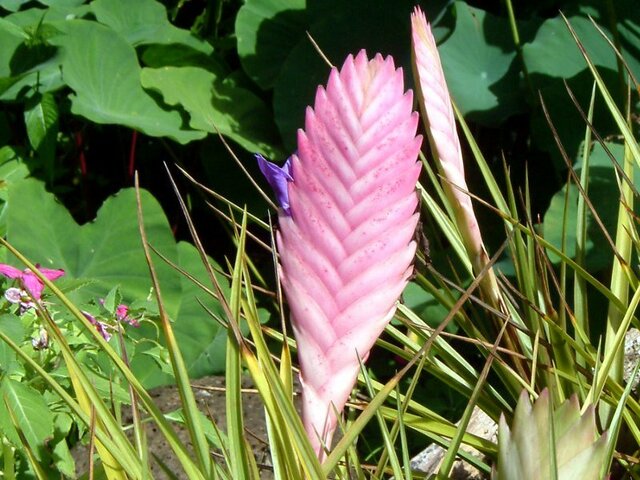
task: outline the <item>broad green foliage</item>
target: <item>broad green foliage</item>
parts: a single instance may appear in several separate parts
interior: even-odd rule
[[[152,293],[148,270],[143,254],[138,232],[134,191],[128,189],[107,200],[99,211],[95,221],[82,226],[77,225],[63,206],[35,180],[24,180],[10,187],[6,222],[8,240],[26,255],[44,267],[63,268],[66,273],[64,280],[70,282],[71,298],[81,303],[96,301],[105,296],[116,285],[120,287],[125,303],[146,299]],[[217,302],[199,288],[156,256],[155,261],[167,312],[175,322],[174,328],[179,341],[184,341],[188,346],[184,351],[185,360],[192,375],[199,376],[221,370],[223,366],[225,332],[221,332],[219,324],[208,315],[198,300],[209,310],[221,314]],[[194,247],[184,242],[176,244],[165,216],[160,206],[150,194],[142,190],[142,206],[145,219],[145,228],[151,245],[172,262],[207,284],[207,278]],[[159,370],[145,371],[140,365],[146,384],[154,384],[167,380],[158,376]],[[220,278],[222,285],[227,283]]]
[[[26,180],[13,186],[9,192],[9,205],[7,217],[7,237],[12,244],[30,258],[47,268],[64,268],[67,278],[91,280],[90,284],[85,287],[86,294],[95,297],[103,297],[114,285],[114,280],[118,283],[126,300],[145,298],[149,293],[151,285],[146,264],[142,255],[140,240],[136,234],[138,230],[133,190],[124,190],[106,201],[98,213],[96,220],[83,226],[78,226],[64,207],[35,180]],[[165,216],[157,202],[148,193],[143,193],[146,226],[151,244],[174,262],[177,257],[175,243]],[[179,297],[179,279],[168,265],[158,264],[159,275],[166,283],[162,285],[168,300],[172,305]],[[175,316],[176,309],[169,309],[170,315]],[[39,205],[35,211],[33,205]]]
[[[120,0],[96,0],[91,3],[91,10],[95,15],[98,21],[108,26],[121,35],[133,46],[148,44],[175,44],[188,46],[205,54],[211,54],[213,49],[208,43],[193,36],[186,30],[178,28],[171,24],[168,19],[166,10],[163,5],[154,0],[137,0],[133,2],[124,2]]]
[[[22,445],[16,427],[20,430],[34,455],[40,462],[44,463],[45,459],[50,458],[50,453],[47,452],[46,446],[47,440],[53,437],[54,427],[52,413],[40,393],[26,384],[19,382],[8,377],[4,377],[0,383],[0,394],[3,399],[3,410],[4,414],[0,416],[0,429],[11,441],[15,445]]]
[[[446,0],[214,0],[0,0],[0,235],[32,262],[67,273],[43,291],[44,306],[63,335],[56,338],[45,316],[4,295],[8,287],[20,288],[20,280],[0,277],[0,281],[0,412],[12,411],[18,420],[17,429],[8,414],[0,414],[0,463],[6,478],[36,478],[35,463],[44,467],[42,478],[77,477],[68,444],[88,437],[89,427],[74,401],[92,392],[97,422],[96,478],[123,478],[102,468],[100,461],[122,461],[130,478],[153,478],[135,444],[124,436],[121,419],[108,417],[130,402],[129,387],[136,390],[142,416],[163,431],[188,478],[259,478],[258,465],[244,444],[240,373],[249,370],[270,414],[269,444],[275,478],[412,477],[410,455],[429,440],[451,445],[438,476],[448,477],[457,454],[467,458],[487,476],[498,453],[496,443],[463,433],[475,404],[497,421],[501,412],[509,419],[524,385],[534,394],[550,386],[549,412],[574,393],[598,411],[617,410],[601,418],[617,468],[636,478],[640,471],[633,463],[640,435],[636,420],[640,406],[611,366],[622,356],[625,328],[637,321],[637,222],[621,208],[621,182],[612,161],[622,165],[625,141],[637,164],[638,91],[625,68],[640,79],[640,13],[635,0],[546,0],[542,2],[477,2]],[[267,187],[251,154],[257,152],[280,164],[295,151],[297,132],[332,66],[361,50],[393,56],[418,109],[411,63],[410,14],[417,3],[423,7],[433,30],[449,91],[461,118],[456,119],[466,179],[488,257],[497,257],[496,301],[475,281],[454,214],[457,207],[434,169],[425,134],[419,229],[416,268],[397,314],[363,370],[371,398],[348,428],[322,467],[315,459],[293,404],[294,343],[279,350],[281,313],[268,219],[266,200],[255,186]],[[229,429],[220,435],[196,409],[189,380],[225,370],[228,361]],[[184,401],[181,409],[166,417],[189,428],[196,461],[147,400],[145,388],[175,381]],[[585,185],[591,203],[612,239],[608,242],[588,207],[584,240],[578,227],[581,194],[568,174],[568,162],[580,177],[585,138],[591,159]],[[133,178],[139,180],[144,226],[169,322],[163,325],[139,231]],[[210,293],[212,282],[181,215],[191,217],[228,304],[226,309]],[[595,78],[559,12],[566,16],[603,80],[597,85],[590,131],[578,110],[588,110]],[[134,374],[119,366],[123,353],[117,332],[117,310],[124,305],[140,323],[140,329],[127,324],[122,341]],[[563,419],[538,411],[537,437],[522,435],[527,452],[548,437],[547,423]],[[581,418],[575,410],[569,417],[595,441],[591,412]],[[360,435],[365,423],[378,416],[382,438]],[[182,213],[163,166],[167,163],[186,206]],[[0,247],[0,263],[24,268],[7,247]],[[484,459],[457,449],[464,442],[489,456]],[[434,405],[450,414],[459,427],[433,413]],[[590,19],[622,53],[624,66]],[[52,346],[37,347],[47,325]],[[112,328],[107,346],[99,329],[100,322]],[[215,196],[184,178],[177,165]],[[435,394],[430,374],[447,387]],[[63,344],[70,349],[72,362],[61,359]],[[375,470],[363,470],[358,460],[366,457]],[[535,430],[513,426],[512,437]],[[602,439],[585,456],[602,453]],[[172,334],[184,358],[176,361]],[[224,448],[222,456],[209,457],[210,448]],[[519,406],[514,424],[527,422]],[[569,427],[556,422],[558,439]],[[536,474],[519,472],[514,478],[537,478]],[[85,315],[64,305],[66,297]],[[611,248],[620,243],[617,265]],[[623,418],[629,429],[617,436]],[[231,160],[226,140],[240,162]],[[585,259],[575,251],[585,244]],[[245,207],[247,227],[240,227]]]
[[[28,176],[29,172],[27,167],[15,150],[10,147],[6,146],[0,149],[0,234],[3,235],[6,233],[6,218],[8,191],[10,185],[23,179]]]
[[[62,67],[65,81],[76,93],[71,96],[72,112],[98,123],[114,123],[136,128],[150,135],[157,136],[168,136],[183,143],[203,137],[203,133],[191,131],[182,128],[182,119],[179,112],[165,110],[148,94],[140,86],[140,70],[134,48],[113,30],[83,19],[64,23],[65,35],[56,38],[52,41],[62,49],[63,58]]]
[[[23,366],[18,362],[15,354],[5,342],[0,342],[0,363],[2,374],[8,376],[24,374]],[[26,331],[24,325],[19,321],[15,315],[11,314],[4,314],[0,316],[0,330],[8,336],[14,342],[19,343],[24,340]]]
[[[463,2],[455,2],[456,28],[441,46],[440,53],[451,94],[460,107],[463,113],[471,119],[487,124],[495,124],[503,121],[509,116],[522,110],[524,99],[519,85],[520,81],[518,71],[513,65],[517,54],[511,49],[505,50],[503,46],[511,43],[508,21],[471,6]]]
[[[306,22],[305,0],[249,0],[239,10],[236,19],[236,32],[238,44],[238,53],[241,59],[243,67],[249,76],[263,89],[272,88],[286,58],[297,41],[304,37]]]
[[[196,130],[214,133],[219,132],[234,140],[249,151],[263,152],[272,157],[276,153],[272,146],[276,142],[277,134],[274,128],[269,128],[269,124],[265,125],[262,121],[268,114],[264,103],[252,92],[236,85],[232,78],[223,78],[224,72],[214,72],[197,67],[172,67],[169,66],[157,69],[143,68],[141,80],[144,87],[150,90],[158,91],[168,105],[178,105],[185,109],[190,116],[190,127]]]

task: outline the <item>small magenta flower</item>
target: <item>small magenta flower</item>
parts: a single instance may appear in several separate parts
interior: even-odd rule
[[[108,342],[112,335],[108,332],[109,325],[96,319],[93,315],[85,311],[80,311],[85,317],[96,329],[104,339],[104,340]]]
[[[40,299],[44,288],[44,284],[29,268],[22,271],[12,266],[5,264],[0,264],[0,274],[11,279],[18,279],[26,291],[30,294],[33,299],[38,300]],[[54,270],[40,267],[36,265],[40,273],[42,273],[48,280],[55,280],[64,275],[66,273],[61,269]]]
[[[139,327],[139,322],[128,314],[129,310],[128,306],[124,304],[120,304],[116,307],[116,311],[115,313],[117,322],[125,322],[134,327]]]
[[[397,301],[411,274],[416,245],[412,240],[418,219],[416,185],[421,166],[417,160],[422,138],[416,135],[418,115],[412,111],[413,94],[404,90],[403,71],[395,68],[392,58],[378,55],[371,61],[363,50],[355,57],[349,55],[340,71],[332,69],[327,86],[318,88],[313,108],[307,108],[304,130],[298,130],[298,150],[281,169],[257,159],[270,184],[275,185],[281,207],[277,240],[281,266],[280,276],[288,301],[301,371],[303,424],[320,460],[324,459],[324,447],[329,448],[337,423],[336,411],[340,415],[355,383],[362,360],[366,359],[374,343],[395,313]]]

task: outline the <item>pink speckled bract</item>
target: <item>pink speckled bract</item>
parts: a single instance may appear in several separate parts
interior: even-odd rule
[[[483,241],[468,191],[465,175],[461,147],[456,128],[455,117],[435,40],[425,16],[420,8],[416,7],[411,17],[412,31],[412,47],[414,74],[416,78],[418,102],[421,107],[426,129],[429,133],[432,149],[436,153],[442,173],[446,180],[442,184],[444,191],[451,200],[456,218],[456,222],[472,262],[476,265],[484,251]]]
[[[416,185],[421,166],[417,160],[422,138],[416,135],[418,116],[412,109],[413,96],[410,91],[405,92],[402,69],[396,69],[392,58],[378,55],[370,61],[362,50],[356,57],[349,56],[340,70],[332,69],[327,86],[318,88],[313,108],[307,108],[304,130],[298,130],[298,151],[291,158],[291,180],[288,184],[290,216],[281,211],[277,239],[281,265],[281,279],[290,309],[301,371],[304,425],[318,455],[323,460],[323,444],[329,448],[337,422],[336,413],[342,411],[357,378],[360,358],[364,360],[396,310],[396,303],[411,274],[416,245],[412,240],[418,219]]]

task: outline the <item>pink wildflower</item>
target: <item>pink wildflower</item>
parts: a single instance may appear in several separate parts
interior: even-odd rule
[[[97,320],[94,316],[89,313],[85,311],[80,311],[85,317],[96,329],[104,339],[104,340],[108,342],[112,336],[108,330],[109,326],[104,322]]]
[[[44,288],[44,284],[29,268],[22,271],[12,266],[4,264],[0,264],[0,274],[11,279],[18,279],[27,292],[36,300],[40,299]],[[42,273],[48,280],[55,280],[65,274],[64,270],[61,269],[55,270],[44,268],[40,268],[37,264],[36,266],[41,274]]]
[[[410,276],[416,246],[412,240],[418,219],[416,185],[421,165],[416,161],[422,138],[416,135],[418,115],[412,111],[413,94],[404,90],[402,69],[396,69],[392,58],[378,55],[371,61],[362,50],[356,57],[349,56],[340,71],[332,68],[327,87],[318,87],[313,108],[306,109],[305,129],[298,132],[298,153],[292,156],[285,172],[273,170],[287,191],[278,195],[281,207],[277,240],[281,263],[281,280],[289,303],[301,370],[304,426],[319,458],[324,459],[323,445],[329,447],[338,421],[333,411],[341,412],[355,383],[359,370],[359,358],[365,360],[377,338],[394,315],[396,303]]]
[[[129,307],[124,304],[119,304],[116,308],[116,320],[120,322],[124,321],[125,322],[134,327],[139,327],[138,321],[134,318],[128,315]]]

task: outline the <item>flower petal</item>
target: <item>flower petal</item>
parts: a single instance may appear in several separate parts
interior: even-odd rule
[[[25,271],[23,274],[21,279],[24,287],[34,299],[40,299],[44,286],[42,282],[35,274],[30,271]]]
[[[56,269],[38,268],[38,269],[48,280],[52,280],[52,281],[57,279],[64,275],[65,275],[65,271],[62,269]]]
[[[290,215],[290,209],[288,187],[288,182],[294,181],[291,175],[291,163],[289,158],[281,168],[274,163],[267,160],[260,154],[254,154],[260,169],[269,184],[272,188],[276,196],[277,202],[287,215]]]
[[[0,264],[0,274],[8,278],[15,279],[15,278],[19,278],[22,276],[23,272],[20,270],[12,266],[5,264]]]

